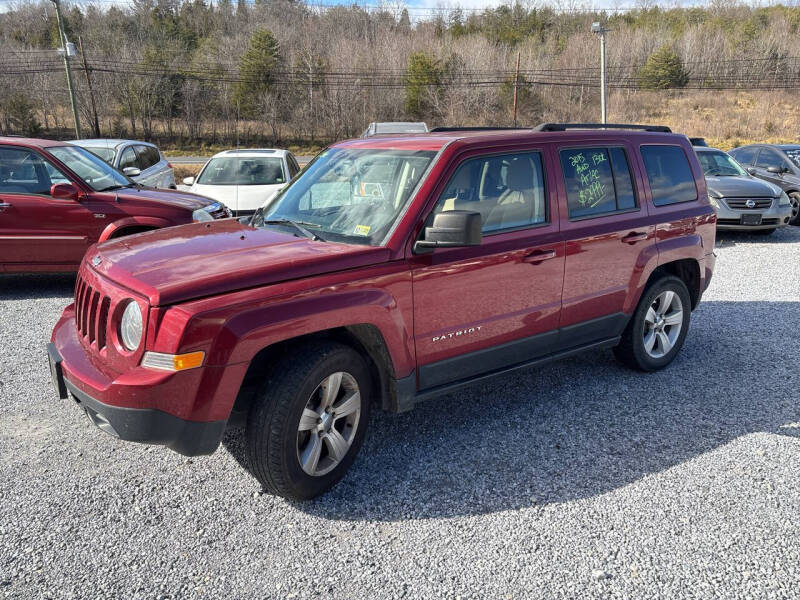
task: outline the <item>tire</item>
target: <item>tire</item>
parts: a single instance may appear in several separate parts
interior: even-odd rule
[[[300,347],[274,366],[270,376],[264,381],[248,414],[245,435],[247,461],[251,471],[267,492],[293,500],[307,500],[323,494],[336,484],[346,473],[359,451],[368,424],[372,385],[370,372],[364,359],[350,347],[336,342],[318,342]],[[323,411],[324,405],[332,398],[333,411]],[[336,393],[326,397],[326,390],[332,391],[337,384]],[[342,408],[338,417],[336,407]]]
[[[762,229],[754,230],[750,231],[750,234],[755,235],[765,236],[773,234],[776,230],[776,228],[771,228],[767,229]]]
[[[788,194],[792,207],[792,217],[789,223],[791,225],[800,226],[800,192],[792,192]]]
[[[662,369],[671,363],[683,345],[690,324],[691,301],[687,287],[682,280],[674,276],[664,276],[651,284],[644,292],[634,313],[622,335],[620,343],[614,350],[615,357],[626,365],[634,369],[649,372]],[[680,309],[680,320],[670,324],[670,317],[676,318],[677,309]],[[651,323],[654,317],[658,319],[655,329]],[[649,350],[645,343],[646,339],[653,344]],[[669,304],[663,305],[668,298]],[[658,334],[659,330],[666,338]],[[651,308],[655,314],[650,314]],[[669,344],[665,345],[664,338]],[[667,309],[662,313],[663,307]],[[667,292],[672,292],[672,297]]]

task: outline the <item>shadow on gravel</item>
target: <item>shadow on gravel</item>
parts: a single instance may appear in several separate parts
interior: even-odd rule
[[[800,302],[706,302],[695,312],[685,349],[667,370],[652,374],[632,372],[616,363],[610,351],[582,355],[538,370],[527,370],[421,404],[408,414],[390,415],[375,410],[361,455],[343,481],[323,498],[296,505],[299,510],[327,519],[388,521],[476,515],[589,498],[614,490],[724,445],[738,437],[755,432],[797,435],[800,431],[800,367],[797,363],[795,333],[800,327]],[[226,438],[226,446],[243,462],[239,430]]]
[[[22,275],[12,274],[0,274],[0,301],[7,300],[17,300],[60,297],[73,295],[74,292],[76,273],[59,273],[57,274],[26,274]]]
[[[742,231],[718,231],[716,235],[716,247],[721,248],[734,246],[738,244],[775,244],[796,243],[800,242],[800,227],[791,225],[780,228],[770,235],[758,234],[754,232]]]

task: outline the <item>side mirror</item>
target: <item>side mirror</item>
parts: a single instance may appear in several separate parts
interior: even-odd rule
[[[50,196],[57,199],[70,200],[77,200],[79,196],[79,189],[71,183],[58,183],[52,185],[50,189]]]
[[[133,167],[124,167],[123,172],[126,176],[130,177],[134,177],[140,175],[141,172],[139,168]]]
[[[184,185],[190,186],[194,184],[195,178],[191,176],[187,177],[184,177],[182,181]]]
[[[748,168],[747,171],[750,175],[754,175],[754,177],[757,173],[757,171],[756,169],[751,167],[752,168]]]
[[[788,168],[784,166],[771,166],[766,169],[769,173],[778,174],[782,174],[788,172]]]
[[[423,237],[414,244],[414,253],[428,253],[438,247],[459,247],[480,245],[482,238],[481,230],[482,226],[480,213],[460,210],[446,211],[435,215],[432,226],[425,228]]]

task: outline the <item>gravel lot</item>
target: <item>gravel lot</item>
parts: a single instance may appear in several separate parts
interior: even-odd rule
[[[236,463],[241,451],[234,434],[215,455],[189,460],[162,448],[120,442],[92,427],[73,403],[55,399],[46,363],[45,343],[63,306],[70,301],[73,279],[64,276],[0,277],[0,598],[373,598],[730,597],[800,597],[800,367],[796,342],[800,324],[800,228],[784,229],[769,237],[722,234],[714,282],[694,317],[684,351],[667,371],[645,375],[625,370],[606,351],[511,375],[430,402],[403,416],[374,413],[365,445],[351,473],[332,493],[311,503],[294,504],[259,493],[257,482]]]

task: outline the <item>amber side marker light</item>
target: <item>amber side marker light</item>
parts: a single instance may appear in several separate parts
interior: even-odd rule
[[[160,353],[156,352],[145,352],[142,361],[142,366],[169,371],[179,371],[191,369],[202,366],[204,359],[204,351],[198,351],[177,355]]]

